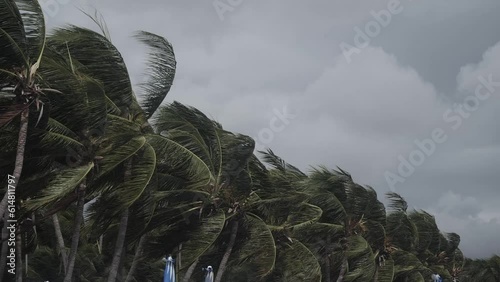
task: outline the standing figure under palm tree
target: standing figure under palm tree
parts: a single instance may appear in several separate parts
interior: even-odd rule
[[[175,270],[175,260],[171,257],[173,256],[168,256],[168,257],[166,260],[166,264],[164,273],[164,277],[163,281],[166,282],[174,282],[176,281]]]
[[[214,280],[214,274],[212,266],[208,266],[207,268],[203,268],[204,271],[206,272],[205,277],[203,281],[204,282],[213,282]]]

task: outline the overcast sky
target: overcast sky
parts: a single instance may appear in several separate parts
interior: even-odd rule
[[[143,80],[145,50],[131,36],[136,30],[147,30],[166,37],[174,46],[178,63],[176,79],[166,102],[178,101],[196,107],[223,124],[226,129],[252,136],[260,149],[270,147],[287,161],[307,171],[314,165],[338,166],[350,172],[358,183],[375,187],[381,199],[386,192],[393,190],[405,197],[411,207],[426,210],[434,214],[442,231],[459,233],[462,239],[461,248],[468,257],[485,257],[500,252],[500,126],[500,31],[500,2],[496,0],[418,0],[373,0],[369,1],[299,0],[223,0],[213,1],[157,0],[134,1],[130,0],[72,1],[41,0],[46,9],[48,22],[51,27],[69,23],[96,28],[76,7],[92,12],[95,6],[105,17],[113,41],[122,52],[135,85]]]

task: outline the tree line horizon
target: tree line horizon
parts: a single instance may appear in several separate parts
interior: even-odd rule
[[[136,32],[134,38],[147,47],[146,80],[138,87],[132,86],[128,69],[118,48],[113,44],[104,21],[97,12],[89,17],[99,26],[100,32],[73,25],[55,28],[48,33],[40,4],[35,0],[0,0],[0,168],[2,199],[0,203],[1,233],[0,281],[127,281],[157,281],[163,277],[166,256],[174,256],[179,282],[202,281],[204,267],[213,266],[215,282],[276,281],[305,281],[318,282],[368,281],[385,282],[428,281],[436,273],[446,281],[500,281],[500,255],[482,259],[467,259],[461,251],[459,234],[441,232],[433,215],[423,210],[410,210],[405,199],[395,192],[387,192],[388,206],[383,205],[373,187],[358,185],[349,173],[337,167],[315,166],[307,173],[288,163],[270,149],[255,152],[256,141],[249,136],[229,131],[197,109],[176,101],[163,103],[174,82],[177,63],[172,44],[162,36],[145,31]],[[13,246],[8,242],[15,242],[15,276],[9,266]],[[11,233],[9,215],[15,212],[16,229]]]

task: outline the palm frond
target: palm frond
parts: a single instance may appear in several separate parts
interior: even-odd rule
[[[15,0],[0,0],[0,48],[2,51],[0,54],[0,67],[11,69],[17,67],[22,67],[29,68],[29,64],[27,56],[27,40],[22,17]]]
[[[188,240],[182,244],[182,262],[183,268],[189,267],[192,263],[202,256],[217,239],[222,231],[225,224],[225,216],[223,211],[219,210],[210,216],[202,218],[200,223],[197,228],[191,231],[187,234]]]
[[[407,251],[413,251],[413,250],[418,239],[418,231],[414,223],[407,217],[405,213],[401,212],[394,212],[387,215],[387,224],[386,231],[391,243],[397,247]]]
[[[333,194],[341,203],[345,203],[347,199],[347,190],[346,192],[347,185],[351,183],[350,178],[336,171],[331,170],[324,166],[319,166],[318,168],[314,168],[307,182],[308,189],[312,190],[316,190],[320,192],[328,192]]]
[[[98,162],[98,172],[95,178],[98,178],[108,173],[126,160],[130,158],[142,148],[146,143],[146,138],[142,136],[130,139],[126,144],[121,146],[114,148],[109,152],[106,152],[106,154],[102,154],[101,152],[97,152],[98,155],[103,155],[103,159]]]
[[[23,104],[13,104],[11,105],[0,105],[0,127],[6,126],[7,125],[14,119],[18,116],[26,109],[30,106],[29,105]]]
[[[277,246],[277,256],[275,269],[271,276],[265,281],[274,282],[303,281],[321,281],[322,277],[321,267],[318,261],[312,252],[300,242],[295,240],[293,243],[287,244],[283,243]]]
[[[407,203],[402,196],[394,192],[388,192],[386,195],[390,202],[389,207],[390,208],[395,211],[407,212],[408,205]]]
[[[252,214],[247,214],[244,219],[244,228],[240,228],[238,232],[239,236],[246,239],[239,241],[242,243],[237,243],[236,249],[229,263],[228,269],[224,276],[229,281],[235,281],[237,277],[251,273],[257,281],[269,275],[274,268],[276,257],[276,248],[274,239],[270,230],[263,220],[257,216]]]
[[[110,33],[103,15],[97,11],[97,9],[94,10],[94,14],[92,16],[91,14],[80,9],[81,12],[83,13],[89,18],[98,26],[101,31],[103,36],[109,41],[111,42],[111,38]]]
[[[121,138],[126,139],[121,143],[126,143],[127,139],[133,138],[140,135],[141,129],[140,125],[134,122],[122,117],[110,114],[107,115],[106,134],[107,138],[111,140],[116,140],[117,138]]]
[[[366,240],[361,236],[352,236],[348,238],[348,249],[346,253],[349,263],[349,269],[348,273],[344,276],[344,281],[372,281],[376,270],[375,259],[371,248]]]
[[[258,152],[262,154],[263,154],[263,160],[274,168],[280,171],[289,173],[294,176],[300,178],[308,176],[294,166],[288,163],[284,160],[275,154],[271,149],[267,149],[267,152],[261,151]]]
[[[222,145],[220,141],[220,137],[222,129],[218,128],[215,123],[204,114],[195,108],[186,106],[177,102],[173,103],[161,108],[155,122],[155,126],[159,134],[164,135],[170,139],[188,148],[199,156],[210,168],[213,174],[217,176],[221,173],[222,163]]]
[[[45,44],[46,38],[46,30],[44,16],[42,9],[40,5],[37,0],[15,0],[16,4],[18,8],[23,21],[24,26],[27,45],[27,54],[29,58],[31,64],[35,64],[36,68],[38,68]],[[29,74],[33,75],[33,71]]]
[[[332,254],[340,251],[340,240],[345,237],[345,229],[343,225],[326,223],[313,223],[308,225],[304,225],[296,227],[291,230],[291,237],[299,241],[307,247],[312,252],[316,255],[317,259],[321,261],[326,259]]]
[[[157,135],[147,135],[146,137],[149,144],[150,144],[155,148],[158,158],[159,165],[164,165],[165,172],[175,173],[176,175],[180,175],[189,180],[186,184],[192,188],[202,188],[206,189],[208,184],[214,180],[215,178],[207,164],[195,153],[187,147],[173,140]]]
[[[105,132],[107,121],[107,106],[105,93],[102,85],[97,81],[93,79],[84,76],[81,80],[85,87],[85,92],[86,96],[84,102],[83,109],[86,114],[86,128],[91,132],[92,138],[97,138],[102,136]]]
[[[389,260],[385,260],[382,266],[379,266],[379,268],[377,272],[377,281],[382,282],[391,282],[393,281],[395,272],[394,267],[394,261],[391,259],[387,259]]]
[[[141,31],[136,34],[136,38],[150,49],[148,62],[147,82],[142,84],[142,95],[144,99],[142,106],[146,114],[147,119],[151,117],[163,101],[170,90],[175,76],[176,68],[176,61],[174,51],[172,46],[165,38],[149,32]]]
[[[60,171],[55,172],[53,179],[49,182],[48,186],[42,189],[40,196],[36,197],[25,202],[25,207],[29,210],[35,210],[48,205],[56,202],[62,199],[68,195],[74,192],[75,187],[83,181],[94,166],[92,162],[88,164],[80,167],[74,168],[70,168]]]
[[[85,146],[75,138],[68,136],[63,133],[61,133],[50,131],[46,131],[48,132],[43,133],[42,138],[40,141],[40,148],[47,150],[61,150],[67,153],[71,151],[77,152],[85,149]]]
[[[156,155],[154,149],[149,144],[145,144],[142,152],[133,163],[130,173],[131,179],[118,185],[110,191],[111,192],[105,196],[113,202],[107,208],[115,207],[113,210],[117,212],[129,207],[139,198],[148,184],[154,172],[156,160]]]
[[[72,58],[86,67],[80,71],[99,81],[104,86],[104,91],[109,98],[120,110],[127,111],[135,100],[133,93],[128,71],[122,56],[116,47],[105,37],[91,30],[74,26],[56,29],[49,39],[48,44],[62,53],[70,53]]]
[[[399,250],[392,253],[391,256],[394,261],[394,267],[395,277],[401,276],[408,275],[423,268],[423,266],[421,262],[416,256],[411,253]]]

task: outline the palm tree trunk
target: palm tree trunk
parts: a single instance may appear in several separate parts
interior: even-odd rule
[[[126,235],[127,226],[128,222],[128,208],[123,213],[120,221],[120,225],[116,242],[115,249],[111,266],[108,278],[108,282],[115,282],[117,277],[120,263],[122,256],[123,248]]]
[[[326,277],[324,278],[324,282],[331,282],[331,264],[330,259],[327,255],[325,266],[325,269]]]
[[[199,262],[199,259],[197,259],[188,269],[184,277],[182,282],[189,282],[190,279]]]
[[[176,248],[178,249],[177,252],[176,265],[176,269],[180,269],[179,270],[182,268],[182,260],[181,262],[182,256],[181,258],[182,250],[182,243]],[[175,281],[179,281],[179,272],[180,271],[176,271],[175,275],[176,275],[175,279],[177,280]]]
[[[122,259],[123,249],[124,244],[126,235],[128,221],[129,211],[127,207],[123,213],[120,221],[120,225],[114,251],[113,259],[111,264],[109,273],[108,278],[108,282],[115,282],[117,278],[120,265]],[[132,163],[132,159],[128,159],[125,164],[124,181],[128,181],[131,176]]]
[[[22,172],[24,157],[25,148],[27,136],[28,129],[29,113],[29,109],[25,109],[21,114],[20,128],[18,137],[17,150],[13,175],[15,180],[15,188],[17,188],[20,178]],[[7,241],[3,241],[2,246],[2,255],[0,267],[0,282],[3,278],[3,276],[5,269],[6,264],[7,248]],[[4,218],[4,215],[6,215],[6,211],[8,200],[8,192],[7,190],[0,203],[0,218]],[[2,232],[2,240],[4,235],[8,236],[6,228],[7,226],[5,216],[4,222],[4,226]],[[22,272],[19,279],[22,281]]]
[[[2,246],[0,262],[0,282],[4,281],[3,280],[5,268],[7,260],[8,250],[8,236],[9,234],[7,228],[2,228],[1,236],[2,240]],[[7,214],[5,214],[4,219],[4,224],[6,224],[8,218]]]
[[[238,221],[234,221],[231,231],[231,235],[230,240],[225,253],[223,257],[219,266],[217,275],[215,281],[216,282],[221,282],[223,274],[224,273],[227,266],[228,261],[235,243],[237,233],[239,224],[238,225]]]
[[[85,195],[86,185],[85,180],[80,185],[78,189],[78,195],[77,208],[75,222],[73,230],[72,241],[70,251],[68,258],[68,264],[65,277],[64,282],[71,282],[72,280],[73,272],[79,243],[80,235],[80,231],[83,220],[83,215],[85,200]]]
[[[124,245],[122,249],[122,256],[121,256],[116,279],[121,282],[125,278],[122,278],[126,275],[125,270],[123,265],[124,265],[126,258],[126,242],[124,242]]]
[[[52,217],[55,233],[57,240],[58,244],[58,248],[61,255],[64,269],[64,274],[66,274],[67,267],[68,263],[68,259],[67,254],[65,247],[64,239],[62,234],[60,225],[57,214],[53,214]]]
[[[142,256],[143,250],[143,246],[146,240],[146,235],[142,235],[138,243],[132,264],[127,275],[125,282],[131,282],[133,279],[135,272],[140,261]]]
[[[347,257],[345,257],[342,264],[338,279],[337,278],[337,282],[343,282],[345,274],[346,274],[348,263]]]
[[[18,233],[16,236],[16,248],[17,252],[16,257],[17,258],[16,265],[16,282],[22,282],[23,280],[23,273],[22,254],[22,237],[21,233]]]
[[[15,164],[13,175],[15,180],[15,188],[17,188],[22,171],[23,165],[25,148],[27,136],[28,128],[29,114],[29,110],[27,107],[21,114],[20,126],[18,138],[17,149]],[[2,255],[0,269],[0,280],[2,280],[6,264],[7,246],[7,241],[2,242]],[[7,190],[0,203],[0,218],[4,218],[4,215],[6,215],[6,211],[8,200],[8,192]],[[4,226],[2,232],[2,240],[4,235],[8,235],[6,228],[7,226],[5,217],[4,222]],[[20,274],[21,278],[17,278],[22,280],[22,273]]]
[[[17,150],[13,175],[15,180],[15,190],[19,182],[22,171],[23,165],[25,148],[27,136],[28,129],[29,113],[29,107],[21,112],[20,128],[18,137]],[[3,278],[3,276],[5,269],[6,264],[7,248],[7,241],[3,241],[2,246],[2,255],[0,269],[0,282]],[[8,200],[8,192],[7,190],[0,203],[0,218],[4,218],[4,215],[6,215],[6,211]],[[8,236],[6,228],[7,226],[6,222],[7,217],[5,216],[3,229],[2,232],[2,240],[4,235]],[[18,276],[18,280],[22,281],[22,273]],[[19,245],[22,241],[19,239]],[[22,264],[20,267],[22,272]],[[20,253],[16,255],[19,257]],[[20,258],[20,264],[22,261]]]
[[[99,238],[98,246],[99,250],[99,253],[102,254],[103,242],[103,236],[102,234]]]
[[[25,109],[21,114],[21,118],[18,139],[17,150],[15,162],[15,166],[13,174],[15,181],[16,181],[15,188],[17,188],[22,171],[23,166],[24,156],[26,142],[28,129],[28,125],[29,109]],[[8,192],[7,190],[0,204],[0,218],[3,218],[7,207]],[[3,264],[2,267],[3,270]]]
[[[182,251],[182,242],[178,247],[178,253],[176,262],[177,262],[178,269],[181,269],[182,267],[181,255]]]

